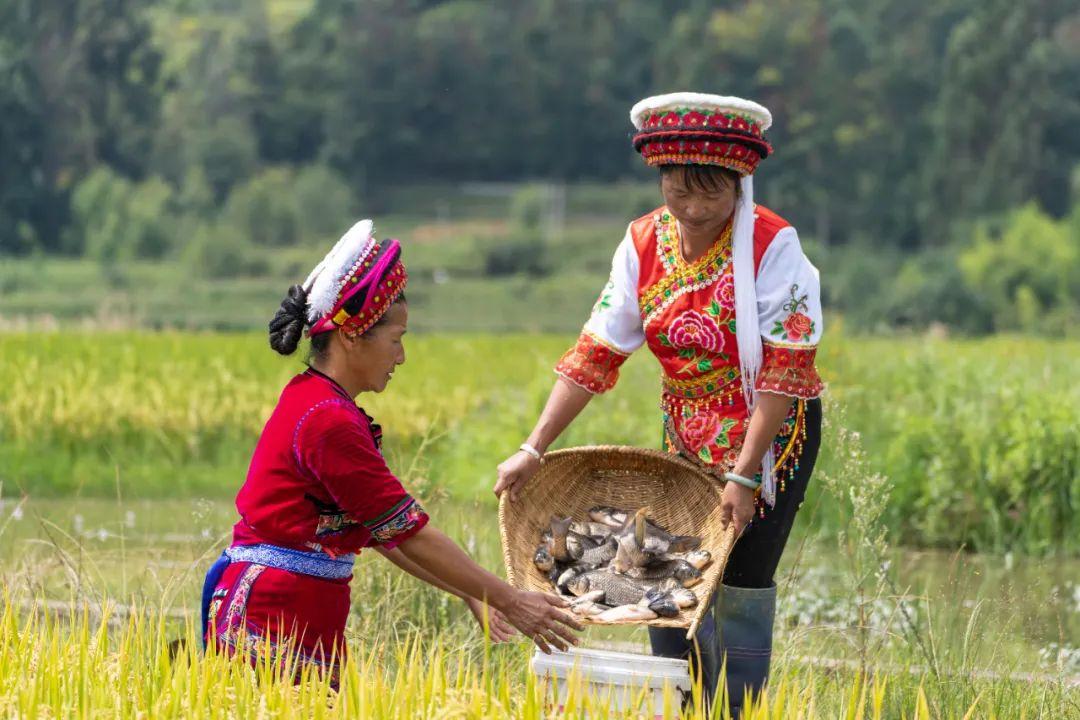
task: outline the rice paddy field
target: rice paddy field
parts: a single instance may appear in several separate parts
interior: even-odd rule
[[[231,503],[261,425],[299,360],[275,357],[259,334],[65,332],[0,334],[0,717],[235,717],[538,718],[556,715],[548,688],[530,678],[526,643],[490,647],[460,602],[403,576],[379,557],[362,557],[354,581],[349,660],[338,694],[319,676],[293,686],[270,664],[257,668],[199,652],[193,635],[202,572],[227,543],[235,517]],[[832,333],[819,361],[829,386],[823,456],[782,566],[773,681],[754,718],[1080,718],[1080,388],[1075,381],[1080,344],[1026,339],[938,340],[920,336],[866,339]],[[572,338],[561,335],[420,335],[407,344],[409,359],[385,394],[360,400],[385,428],[389,462],[432,512],[435,521],[489,569],[501,567],[492,483],[496,464],[517,446],[541,407],[552,382],[550,367]],[[614,443],[654,447],[659,443],[658,369],[643,353],[628,362],[616,391],[593,402],[560,445]],[[644,650],[644,631],[589,629],[586,646]],[[603,700],[577,689],[565,712],[570,717],[612,717]],[[166,645],[186,637],[188,646],[173,658]],[[673,698],[666,714],[680,714]]]

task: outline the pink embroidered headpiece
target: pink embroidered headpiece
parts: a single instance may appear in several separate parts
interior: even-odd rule
[[[401,295],[407,283],[407,273],[400,259],[401,247],[397,240],[391,238],[381,245],[374,239],[371,220],[362,220],[350,229],[311,274],[305,284],[308,289],[308,307],[309,337],[342,327],[361,334],[372,327]]]

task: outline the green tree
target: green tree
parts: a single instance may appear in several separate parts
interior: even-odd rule
[[[245,239],[258,246],[277,247],[293,245],[299,240],[300,218],[293,190],[293,175],[285,168],[270,168],[257,175],[235,189],[230,196],[222,214],[226,222],[244,235]]]
[[[1058,31],[1071,16],[1075,33],[1075,4],[1064,2],[1017,3],[1006,0],[988,0],[969,5],[969,12],[955,24],[948,37],[939,94],[934,113],[934,133],[924,177],[930,178],[926,228],[944,235],[953,219],[966,220],[1020,206],[1030,198],[1047,198],[1062,213],[1061,195],[1067,196],[1067,180],[1076,156],[1064,162],[1047,148],[1047,131],[1064,123],[1074,128],[1080,117],[1076,75],[1080,70],[1080,55]],[[1080,144],[1072,141],[1073,154]]]
[[[355,220],[356,204],[350,188],[340,174],[326,166],[314,165],[301,169],[296,173],[292,186],[299,224],[299,233],[305,241],[323,242],[339,236]]]
[[[1075,221],[1054,221],[1032,203],[1011,214],[1002,231],[995,234],[984,227],[979,229],[973,242],[960,256],[959,265],[972,292],[986,299],[993,313],[994,329],[1001,331],[1016,330],[1067,333],[1080,317],[1076,298],[1080,297],[1080,238]]]
[[[173,196],[172,188],[159,178],[153,177],[141,183],[134,183],[103,167],[95,170],[77,185],[72,195],[71,246],[82,248],[86,255],[104,263],[136,259],[159,258],[173,246],[176,220],[171,211]]]

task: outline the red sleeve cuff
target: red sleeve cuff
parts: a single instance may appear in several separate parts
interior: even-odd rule
[[[593,394],[598,394],[608,391],[616,384],[619,374],[619,369],[629,356],[611,347],[592,334],[586,332],[581,334],[576,344],[564,354],[555,367],[556,373]]]
[[[755,390],[786,395],[803,399],[810,399],[819,397],[824,387],[815,365],[816,347],[807,347],[780,345],[763,342],[763,362],[755,383]]]

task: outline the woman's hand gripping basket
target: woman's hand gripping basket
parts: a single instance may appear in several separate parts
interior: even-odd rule
[[[713,593],[720,580],[735,539],[734,526],[724,528],[721,523],[721,486],[689,462],[675,455],[655,450],[617,446],[594,446],[553,451],[546,456],[538,473],[519,493],[517,501],[511,502],[507,492],[502,495],[499,508],[500,531],[508,580],[515,587],[534,591],[555,592],[551,582],[534,564],[533,559],[543,531],[550,528],[552,516],[570,516],[576,520],[588,519],[588,509],[598,505],[613,506],[631,511],[648,506],[652,520],[674,534],[701,537],[701,548],[711,552],[712,562],[704,569],[702,580],[690,588],[697,598],[697,605],[672,618],[659,617],[646,623],[653,626],[688,628],[691,637],[704,617]],[[585,622],[598,622],[590,618],[581,618]]]

